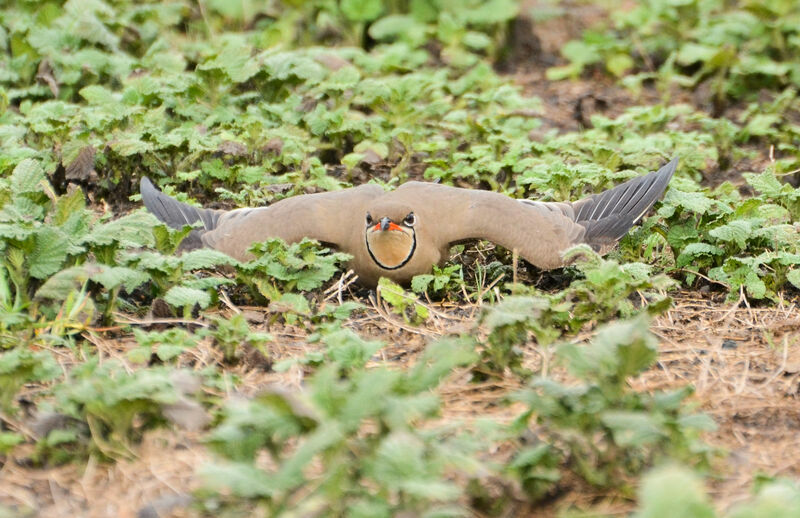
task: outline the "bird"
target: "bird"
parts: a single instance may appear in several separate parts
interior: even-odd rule
[[[567,265],[561,253],[583,242],[602,255],[607,254],[662,195],[674,173],[679,161],[675,158],[655,172],[631,179],[609,190],[572,202],[546,202],[515,198],[491,191],[453,187],[435,183],[409,181],[388,192],[377,184],[364,184],[347,189],[288,197],[264,207],[236,209],[228,211],[194,207],[160,192],[146,176],[141,179],[140,192],[145,207],[170,228],[180,229],[185,225],[196,226],[180,246],[184,251],[208,246],[241,261],[254,259],[248,249],[255,243],[278,237],[290,244],[308,238],[352,256],[347,265],[357,274],[359,282],[366,287],[374,287],[382,276],[406,286],[415,275],[430,273],[434,265],[441,265],[448,259],[451,246],[473,240],[487,240],[515,252],[530,264],[546,271]]]

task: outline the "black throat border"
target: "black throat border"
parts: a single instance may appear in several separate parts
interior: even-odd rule
[[[369,255],[375,264],[381,268],[387,270],[396,270],[403,267],[410,261],[414,254],[416,249],[416,234],[415,230],[411,227],[412,235],[412,246],[410,251],[407,257],[398,265],[393,267],[389,267],[385,266],[381,263],[377,259],[372,252],[369,245],[368,240],[368,232],[365,232],[365,245]]]

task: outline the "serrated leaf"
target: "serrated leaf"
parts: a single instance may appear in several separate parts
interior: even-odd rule
[[[485,324],[491,331],[501,327],[538,318],[542,310],[548,308],[550,304],[546,299],[534,297],[515,296],[506,298],[494,305],[486,307],[480,318],[481,323]]]
[[[600,379],[613,380],[617,383],[622,382],[629,376],[637,375],[655,361],[657,350],[655,339],[649,332],[647,319],[643,315],[631,320],[617,322],[603,326],[592,343],[587,347],[582,347],[572,344],[562,346],[557,350],[557,354],[568,361],[568,369],[575,375],[584,379]]]
[[[744,285],[748,295],[753,298],[757,299],[761,299],[765,297],[767,293],[767,289],[766,285],[756,272],[751,270],[746,273]]]
[[[191,251],[181,256],[181,261],[185,270],[205,269],[223,265],[233,265],[239,262],[228,255],[213,249],[204,248]]]
[[[236,38],[230,38],[225,41],[222,48],[216,56],[212,59],[203,63],[197,67],[200,70],[206,70],[217,69],[221,70],[235,83],[241,83],[248,80],[259,71],[259,65],[258,60],[252,58],[252,47],[243,40]]]
[[[67,238],[60,230],[52,227],[42,227],[35,235],[33,250],[28,257],[29,271],[31,276],[38,279],[43,279],[57,272],[62,266],[67,257],[67,251],[65,245]]]
[[[149,280],[151,278],[146,273],[128,268],[124,267],[111,267],[103,265],[99,265],[99,271],[90,274],[90,279],[101,284],[108,291],[123,285],[128,292],[132,291]]]
[[[680,268],[692,263],[696,258],[705,255],[709,255],[716,256],[724,254],[724,251],[719,247],[705,243],[691,243],[685,246],[676,260],[676,265]]]
[[[746,242],[752,233],[753,229],[751,222],[741,220],[734,220],[727,224],[713,229],[709,231],[709,235],[725,242],[735,242],[740,248],[745,249],[747,246]]]
[[[109,222],[96,225],[87,236],[82,239],[82,243],[102,246],[117,243],[124,247],[152,246],[153,238],[151,229],[158,222],[153,215],[139,211]]]
[[[713,204],[713,200],[702,193],[698,192],[688,192],[680,191],[674,187],[668,190],[664,200],[664,204],[673,204],[678,205],[688,210],[701,214],[706,214]]]
[[[614,410],[603,412],[600,416],[601,422],[611,430],[614,438],[614,442],[619,446],[625,448],[636,447],[651,443],[659,439],[665,435],[654,416],[644,412],[623,411]]]
[[[46,178],[42,167],[40,163],[33,159],[25,159],[15,167],[11,175],[11,189],[14,194],[19,194],[35,192],[41,192],[42,190],[40,183]]]
[[[57,225],[62,225],[77,213],[85,211],[85,199],[84,194],[80,187],[79,187],[72,192],[59,197],[56,204],[54,222]]]
[[[100,85],[91,85],[81,89],[79,93],[89,104],[110,104],[118,102],[118,100],[113,92]]]
[[[324,336],[323,341],[328,347],[327,352],[330,358],[347,368],[361,368],[367,363],[374,353],[384,346],[385,344],[379,341],[366,341],[349,329],[339,329]]]
[[[96,265],[90,265],[86,264],[65,269],[51,276],[37,291],[35,295],[36,299],[44,299],[65,300],[72,291],[80,289],[87,281],[92,273],[100,271],[100,267]]]
[[[774,198],[779,197],[783,190],[784,186],[776,177],[772,172],[765,172],[761,174],[745,173],[743,175],[749,185],[750,185],[757,191],[762,193],[767,196]]]
[[[210,295],[204,291],[199,290],[182,286],[174,286],[165,294],[164,299],[170,305],[183,308],[197,305],[202,309],[207,308],[211,301]]]
[[[417,275],[412,279],[411,286],[412,291],[416,293],[421,294],[426,292],[429,285],[433,282],[434,278],[433,274],[420,274],[422,275]]]

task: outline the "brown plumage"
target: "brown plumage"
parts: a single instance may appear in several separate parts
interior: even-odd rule
[[[677,166],[676,158],[658,171],[626,182],[610,190],[573,202],[541,202],[514,199],[494,192],[458,188],[422,182],[409,182],[388,193],[376,185],[363,185],[345,190],[298,196],[282,200],[267,207],[222,211],[192,207],[161,193],[145,177],[140,184],[144,205],[162,221],[174,228],[201,222],[203,227],[194,230],[181,247],[185,248],[212,247],[241,261],[252,257],[247,251],[252,244],[275,236],[292,243],[308,237],[352,255],[350,264],[364,285],[374,286],[382,275],[405,284],[415,275],[430,272],[433,265],[446,261],[451,244],[477,239],[489,240],[510,250],[516,249],[520,256],[538,268],[549,269],[565,266],[561,253],[578,243],[587,243],[600,253],[607,253],[662,195]]]

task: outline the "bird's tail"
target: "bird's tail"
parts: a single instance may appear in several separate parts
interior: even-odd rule
[[[187,225],[193,225],[197,222],[201,222],[203,227],[194,229],[181,244],[181,249],[192,249],[204,247],[201,238],[203,233],[216,228],[219,218],[225,211],[198,208],[179,201],[159,191],[148,178],[142,177],[140,184],[140,191],[144,205],[161,221],[173,229],[180,229]]]
[[[678,163],[678,157],[674,159],[657,171],[644,176],[635,178],[604,192],[583,199],[573,204],[576,221],[586,228],[585,241],[597,249],[602,249],[617,242],[653,205],[661,197],[674,173]]]

